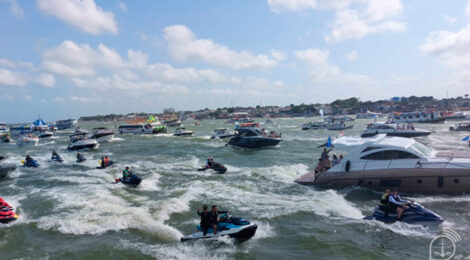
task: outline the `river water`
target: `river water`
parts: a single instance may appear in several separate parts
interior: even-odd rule
[[[313,169],[320,152],[317,146],[326,142],[328,136],[335,138],[339,132],[324,130],[301,131],[299,126],[311,119],[275,119],[266,128],[282,132],[284,140],[279,146],[270,149],[248,150],[224,146],[228,140],[210,140],[212,130],[222,127],[234,127],[219,120],[206,120],[196,127],[193,121],[184,121],[185,126],[195,131],[194,137],[172,137],[173,127],[168,134],[149,136],[119,135],[110,143],[102,143],[98,149],[82,153],[89,159],[83,165],[74,164],[76,153],[66,151],[69,132],[58,133],[56,137],[40,141],[37,147],[18,147],[14,144],[0,144],[0,154],[7,157],[7,162],[19,163],[28,154],[36,158],[42,167],[35,169],[19,168],[5,180],[0,181],[0,196],[13,205],[20,217],[16,222],[0,226],[0,259],[253,259],[429,259],[429,242],[445,228],[454,229],[464,240],[457,244],[456,259],[468,259],[470,254],[470,196],[431,196],[404,194],[406,198],[413,199],[448,219],[439,227],[424,227],[400,223],[388,224],[362,219],[371,214],[381,193],[359,188],[349,188],[342,190],[327,190],[295,184],[295,179]],[[194,232],[199,220],[195,210],[202,204],[217,204],[220,210],[229,209],[234,216],[244,217],[259,225],[256,235],[249,241],[235,246],[229,239],[180,243],[180,237]],[[418,140],[438,150],[470,150],[467,144],[461,140],[465,134],[447,131],[451,123],[425,124],[416,127],[434,130],[433,135]],[[144,179],[139,188],[131,188],[118,184],[111,184],[125,166],[129,166]],[[209,156],[229,167],[225,175],[196,171]],[[354,128],[343,131],[347,137],[357,138],[370,120],[363,119],[352,122]],[[101,155],[107,155],[118,164],[114,167],[103,170],[95,169]],[[66,162],[60,164],[47,162],[53,149],[57,150]],[[115,127],[104,123],[82,123],[81,127],[87,129],[99,126]],[[339,148],[332,151],[337,154],[347,154],[352,148]]]

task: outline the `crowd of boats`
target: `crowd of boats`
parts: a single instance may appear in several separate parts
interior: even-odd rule
[[[378,117],[374,115],[375,122],[367,124],[362,134],[362,144],[343,158],[343,155],[330,162],[328,153],[333,152],[335,141],[329,137],[324,151],[315,172],[306,173],[294,181],[299,184],[338,189],[353,186],[359,186],[381,191],[388,189],[398,189],[402,192],[425,194],[461,194],[470,192],[470,152],[458,151],[438,152],[420,142],[413,137],[426,137],[433,132],[416,128],[415,123],[425,122],[420,120],[424,118],[433,122],[443,122],[433,114],[419,113],[408,114],[394,115],[384,122],[377,122]],[[47,124],[39,118],[30,125],[9,128],[5,125],[0,125],[0,133],[18,137],[17,145],[37,144],[39,139],[52,137],[57,130],[76,129],[69,137],[70,142],[66,149],[73,151],[99,148],[99,143],[113,140],[116,131],[103,127],[94,128],[89,131],[79,128],[74,120],[63,121],[59,124]],[[260,148],[276,146],[282,141],[282,134],[267,130],[259,124],[245,118],[241,123],[235,120],[226,123],[236,123],[234,129],[220,128],[214,130],[211,139],[229,139],[227,145],[249,148]],[[225,212],[221,221],[214,227],[198,227],[199,232],[182,238],[183,241],[217,236],[216,231],[219,228],[218,236],[227,235],[242,243],[254,235],[258,226],[242,218],[235,218]],[[445,220],[437,214],[415,203],[408,203],[403,218],[378,207],[368,219],[374,219],[386,222],[402,221],[414,224],[440,224]],[[151,115],[147,120],[138,119],[116,127],[118,133],[139,135],[168,133],[168,125]],[[353,127],[345,123],[355,119],[349,116],[327,117],[322,121],[307,123],[302,126],[302,130],[311,129],[344,130]],[[211,170],[216,173],[223,174],[228,170],[225,166],[209,158],[205,166],[196,170],[201,171]],[[126,169],[126,175],[115,181],[134,186],[139,185],[142,179]],[[183,137],[193,135],[193,131],[182,126],[180,122],[175,121],[171,123],[175,128],[174,136]],[[15,170],[16,165],[2,164],[0,159],[0,177],[5,178],[8,173]],[[451,131],[470,131],[470,123],[462,122],[448,128]],[[107,157],[103,157],[98,168],[104,169],[114,164]],[[28,156],[22,164],[33,163],[37,168],[40,164]],[[84,160],[83,155],[77,154],[77,164]],[[265,126],[272,124],[273,120],[267,119]],[[369,118],[362,114],[357,119]],[[50,158],[57,160],[58,153]],[[468,136],[462,140],[470,142]]]

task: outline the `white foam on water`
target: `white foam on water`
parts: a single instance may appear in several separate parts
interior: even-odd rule
[[[447,202],[452,203],[450,202],[457,203],[470,202],[470,195],[463,195],[458,197],[452,196],[439,196],[427,197],[423,197],[409,198],[422,204],[440,202]]]
[[[379,233],[384,230],[388,230],[400,235],[408,237],[412,236],[415,237],[429,238],[433,238],[439,233],[438,230],[432,230],[428,227],[420,225],[413,225],[402,222],[397,222],[389,224],[374,220],[363,220],[364,223],[373,227],[376,227],[375,231]]]
[[[161,176],[157,173],[151,173],[153,174],[143,176],[139,176],[143,179],[139,186],[137,187],[139,190],[150,191],[156,191],[160,190],[159,186],[158,185],[160,177]]]
[[[107,142],[112,142],[125,141],[125,139],[123,138],[117,137],[113,137],[112,139]]]
[[[254,236],[252,239],[259,239],[273,237],[276,235],[274,229],[269,223],[261,221],[256,221],[258,222],[253,222],[251,223],[257,224],[258,227]]]
[[[296,164],[292,165],[285,165],[281,166],[279,165],[275,165],[270,167],[260,168],[245,168],[239,169],[243,172],[251,174],[256,173],[264,177],[284,183],[288,183],[292,184],[295,179],[308,172],[308,166],[301,164]]]

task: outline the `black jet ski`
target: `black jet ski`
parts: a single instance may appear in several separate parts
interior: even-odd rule
[[[60,155],[56,154],[56,155],[51,156],[51,161],[53,162],[57,162],[62,163],[63,161],[63,160]]]
[[[135,187],[139,185],[140,184],[142,180],[139,176],[132,174],[130,177],[126,178],[120,178],[115,180],[116,183],[118,183],[120,182],[126,185]]]
[[[375,220],[387,223],[392,223],[398,221],[403,222],[410,224],[427,225],[438,225],[444,222],[446,220],[434,212],[430,210],[425,208],[417,203],[408,204],[409,208],[403,214],[401,219],[397,220],[397,216],[396,212],[390,213],[386,212],[378,207],[376,207],[372,216],[365,217],[364,219],[371,220]]]
[[[227,168],[223,165],[219,163],[214,162],[213,165],[214,166],[209,167],[207,164],[205,167],[197,169],[199,170],[197,171],[205,171],[209,169],[211,169],[217,173],[222,174],[226,172],[227,170]]]
[[[112,166],[113,165],[113,161],[109,161],[107,165],[106,166],[102,165],[101,165],[95,168],[98,169],[104,169]]]
[[[9,207],[3,206],[5,207],[0,207],[0,223],[1,223],[5,224],[15,220],[18,219],[18,215]]]
[[[203,231],[200,225],[197,226],[198,232],[193,234],[182,237],[181,240],[182,242],[201,239],[215,238],[223,236],[228,236],[233,239],[238,243],[246,241],[253,237],[256,231],[258,226],[249,222],[248,220],[242,218],[234,217],[227,213],[225,213],[220,216],[220,221],[217,226],[217,234],[214,234],[212,228],[210,228],[204,237]]]
[[[87,160],[84,156],[80,154],[77,159],[76,162],[79,163],[83,162]]]

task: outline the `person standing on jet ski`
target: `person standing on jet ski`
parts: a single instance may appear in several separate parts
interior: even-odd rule
[[[216,235],[217,225],[213,223],[212,218],[212,217],[208,211],[208,207],[207,205],[203,205],[202,210],[201,212],[201,207],[199,207],[197,213],[201,218],[201,220],[200,225],[203,231],[203,235],[206,236],[207,233],[209,228],[213,226],[214,232]]]
[[[396,211],[397,213],[397,220],[400,220],[405,210],[409,208],[409,207],[405,205],[409,203],[409,202],[405,200],[402,200],[400,196],[399,196],[397,191],[395,188],[391,190],[391,194],[389,197],[390,207],[393,213],[393,211]]]
[[[51,156],[51,160],[61,162],[63,162],[63,160],[54,149]]]

